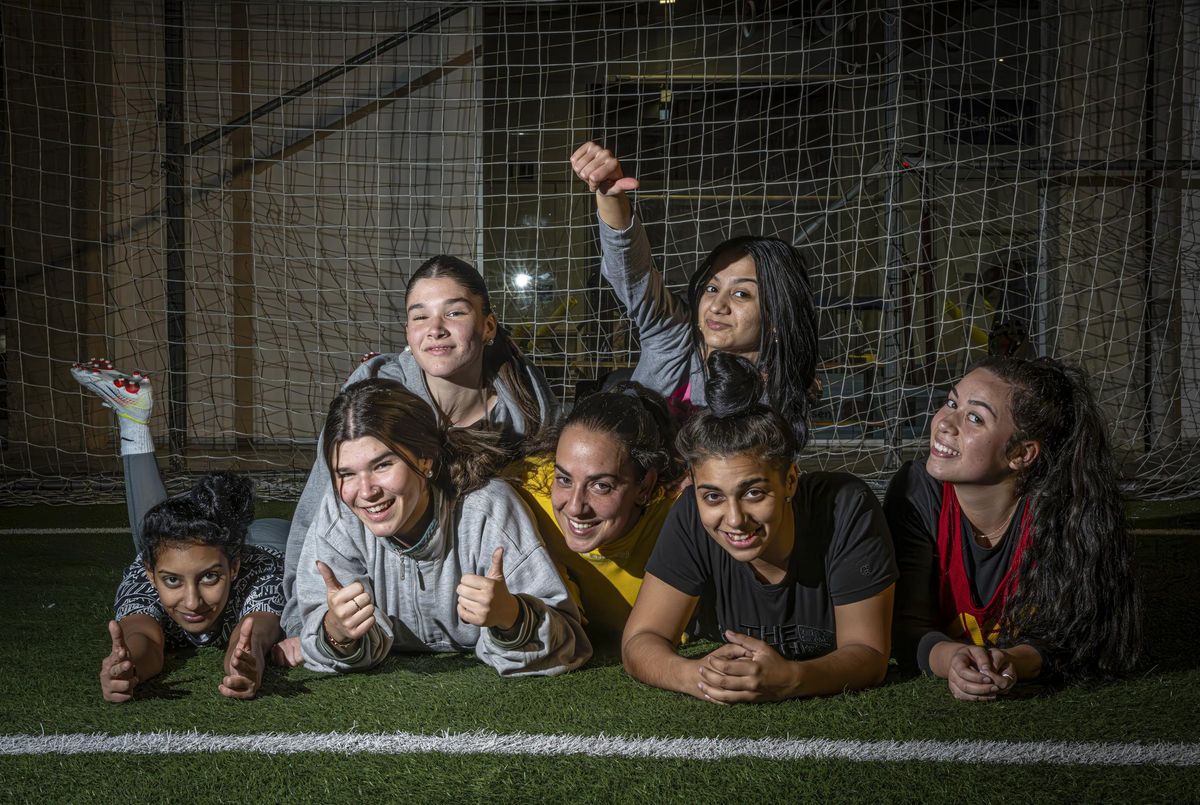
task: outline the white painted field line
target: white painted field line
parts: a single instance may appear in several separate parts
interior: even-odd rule
[[[249,735],[218,735],[196,732],[163,732],[120,734],[0,735],[0,755],[68,755],[106,753],[151,755],[238,752],[274,755],[304,753],[366,754],[392,755],[434,753],[461,755],[492,754],[527,756],[555,756],[578,755],[613,758],[715,760],[746,758],[777,760],[845,760],[863,762],[915,761],[1017,765],[1027,764],[1200,766],[1200,743],[1146,743],[955,741],[874,741],[811,739],[628,738],[616,736],[584,736],[481,732],[429,735],[406,733],[269,733]]]

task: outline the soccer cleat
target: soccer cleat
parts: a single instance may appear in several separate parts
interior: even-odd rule
[[[152,409],[153,397],[148,375],[137,371],[130,376],[114,368],[109,360],[102,358],[74,364],[70,373],[82,386],[100,397],[103,405],[112,410],[119,416],[142,425],[148,424]]]

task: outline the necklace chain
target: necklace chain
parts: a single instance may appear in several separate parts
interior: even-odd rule
[[[1018,500],[1009,511],[999,527],[989,532],[983,533],[976,532],[975,537],[976,542],[981,544],[985,547],[989,548],[993,547],[993,541],[999,538],[1002,534],[1006,533],[1011,524],[1011,520],[1019,505],[1020,501]]]

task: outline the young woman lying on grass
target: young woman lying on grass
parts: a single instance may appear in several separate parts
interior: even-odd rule
[[[428,260],[414,272],[406,287],[407,347],[403,353],[364,356],[362,365],[348,378],[347,385],[372,377],[388,378],[404,385],[409,391],[436,410],[439,424],[498,433],[504,446],[514,448],[558,414],[558,404],[540,371],[529,363],[493,313],[484,279],[473,267],[458,258],[442,255]],[[317,458],[295,511],[289,532],[285,584],[288,603],[283,625],[290,636],[300,633],[299,617],[293,606],[296,563],[311,524],[331,482],[324,460]]]
[[[541,435],[528,457],[505,473],[515,478],[524,497],[537,516],[539,530],[580,609],[588,632],[593,638],[620,636],[641,586],[647,560],[677,493],[682,467],[674,450],[674,432],[664,399],[636,384],[629,384],[579,400],[570,413]]]
[[[953,696],[966,701],[989,700],[1011,691],[1018,682],[1055,673],[1069,679],[1109,677],[1132,669],[1141,651],[1140,607],[1132,568],[1132,544],[1124,523],[1123,504],[1107,442],[1107,429],[1083,372],[1052,360],[990,357],[954,385],[931,425],[929,458],[905,464],[890,483],[885,502],[901,572],[896,602],[897,656],[947,680]]]
[[[260,688],[266,656],[280,636],[279,618],[283,605],[281,592],[282,558],[275,550],[244,543],[252,517],[254,500],[250,479],[227,473],[204,475],[189,492],[164,500],[146,513],[141,530],[142,552],[127,569],[116,594],[115,619],[108,623],[112,649],[101,665],[100,680],[103,698],[114,703],[131,700],[138,685],[161,672],[166,651],[189,647],[225,647],[224,676],[217,689],[226,697],[252,699]]]
[[[104,697],[110,702],[127,702],[137,685],[161,672],[164,651],[193,646],[226,648],[226,674],[219,687],[224,696],[251,699],[262,683],[265,654],[281,664],[285,660],[278,644],[283,598],[283,548],[287,541],[287,520],[266,518],[254,519],[253,487],[247,478],[221,472],[203,476],[189,492],[168,499],[155,459],[149,418],[154,408],[154,390],[146,373],[118,371],[107,358],[75,364],[71,376],[113,410],[120,428],[122,466],[125,470],[125,499],[136,556],[116,592],[116,618],[107,625],[113,648],[101,664],[100,681]]]
[[[301,645],[306,666],[319,670],[346,672],[372,668],[393,651],[471,652],[503,675],[561,673],[580,666],[592,652],[562,580],[536,532],[528,510],[508,483],[488,479],[507,457],[497,433],[441,428],[430,405],[396,381],[376,377],[349,385],[332,403],[322,432],[323,458],[332,481],[302,548],[296,579],[297,609],[302,622]]]
[[[632,379],[667,397],[674,404],[685,409],[705,405],[705,359],[715,349],[744,357],[757,367],[766,382],[762,401],[776,409],[790,425],[800,448],[807,442],[807,421],[811,401],[815,397],[818,348],[814,302],[803,259],[793,246],[776,238],[747,236],[730,239],[717,246],[689,279],[686,302],[671,295],[654,265],[648,239],[625,193],[639,187],[638,179],[626,177],[614,153],[591,141],[579,147],[570,158],[573,170],[596,196],[602,254],[602,272],[639,332],[641,351]]]
[[[623,636],[622,654],[626,671],[645,683],[720,703],[772,700],[835,693],[878,685],[885,675],[889,655],[893,586],[897,575],[888,530],[881,510],[871,491],[855,477],[838,473],[799,473],[793,461],[798,449],[790,425],[775,411],[759,402],[763,384],[755,367],[742,358],[718,352],[708,357],[707,407],[682,427],[676,444],[690,468],[693,485],[672,508],[646,569],[646,576]],[[676,654],[676,642],[699,604],[703,636],[724,640],[726,644],[701,659],[686,659]]]

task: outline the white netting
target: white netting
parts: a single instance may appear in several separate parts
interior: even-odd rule
[[[807,255],[819,300],[824,390],[811,461],[881,480],[922,447],[930,413],[949,382],[986,351],[988,335],[1003,318],[1028,331],[1033,349],[1081,362],[1095,378],[1131,488],[1149,497],[1200,493],[1200,468],[1190,455],[1198,434],[1200,299],[1198,96],[1200,2],[866,2],[851,0],[636,3],[165,3],[2,1],[6,195],[3,203],[4,409],[0,494],[8,501],[77,500],[120,483],[111,417],[79,392],[66,370],[76,358],[102,355],[154,374],[160,458],[172,477],[221,466],[260,473],[266,495],[292,496],[308,468],[323,410],[362,352],[403,348],[403,285],[410,271],[434,253],[456,253],[481,267],[498,312],[561,395],[637,358],[637,340],[599,278],[593,199],[572,176],[567,156],[589,138],[611,146],[643,184],[635,199],[660,267],[677,287],[715,244],[732,235],[761,232],[795,241]]]

